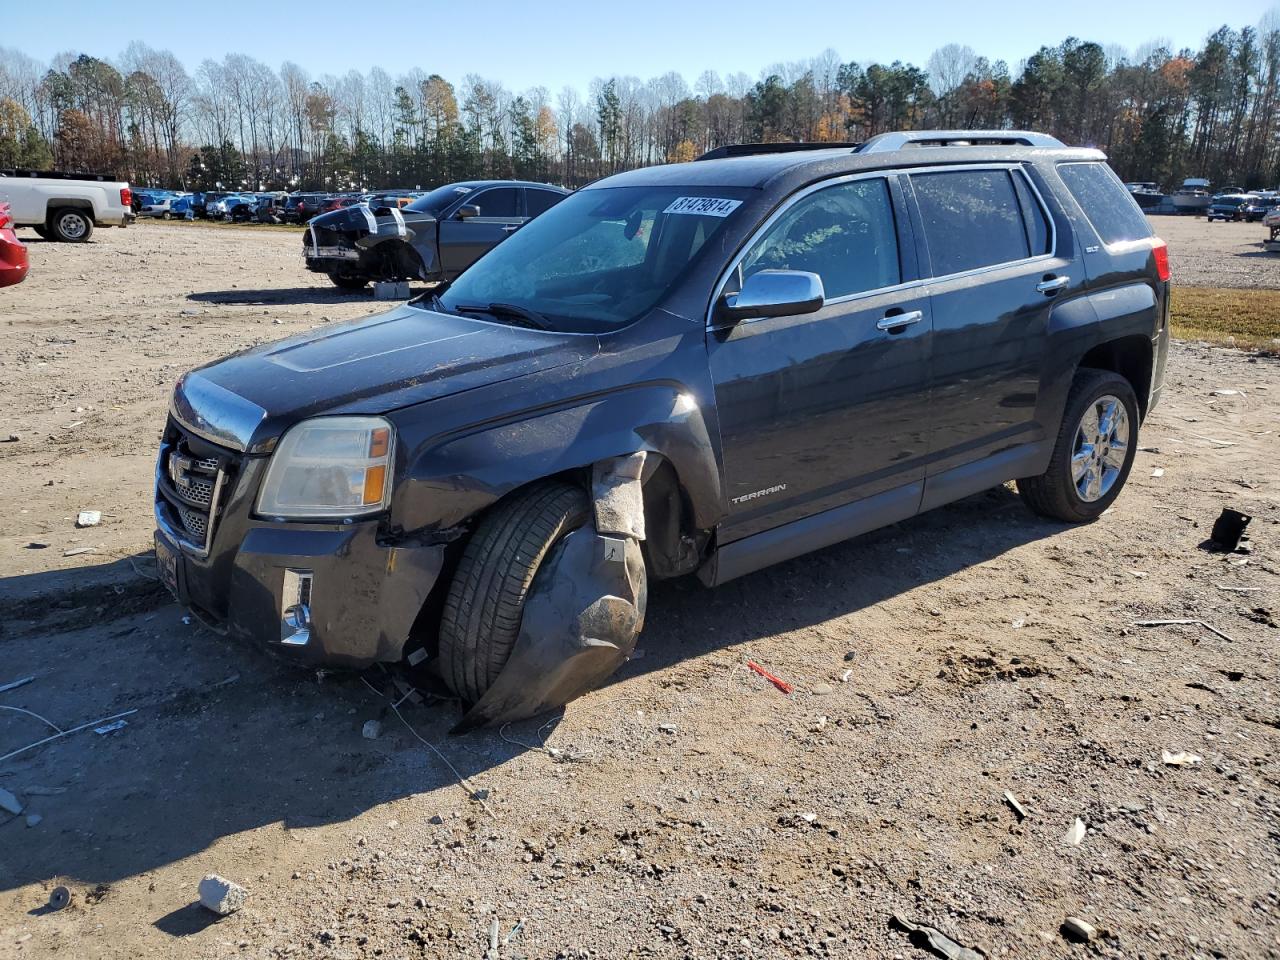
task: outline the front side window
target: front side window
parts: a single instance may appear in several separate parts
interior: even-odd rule
[[[486,218],[514,218],[518,216],[517,212],[518,196],[517,190],[513,188],[497,188],[480,192],[468,198],[467,203],[477,205],[480,210],[480,216]]]
[[[548,211],[527,223],[460,275],[440,298],[445,309],[467,313],[495,303],[518,306],[537,313],[554,328],[574,332],[603,332],[637,320],[677,285],[698,253],[734,219],[751,190],[734,187],[633,186],[582,190],[563,199]]]
[[[737,278],[739,283],[758,271],[782,269],[811,272],[820,275],[827,300],[896,285],[902,281],[894,217],[887,182],[882,178],[856,180],[824,188],[797,201],[754,243],[742,261]]]
[[[1000,170],[961,170],[911,175],[911,179],[923,223],[933,276],[940,277],[989,266],[1026,259],[1032,254],[1021,207],[1009,171]]]
[[[1153,234],[1144,214],[1132,196],[1106,164],[1101,162],[1062,163],[1057,168],[1061,177],[1103,243],[1108,245],[1147,238]]]

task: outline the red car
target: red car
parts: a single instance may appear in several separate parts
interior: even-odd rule
[[[20,283],[25,277],[29,268],[27,248],[16,236],[8,204],[0,204],[0,288]]]

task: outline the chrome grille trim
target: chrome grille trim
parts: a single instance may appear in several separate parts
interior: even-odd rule
[[[225,456],[196,455],[189,447],[194,434],[173,418],[165,432],[156,469],[156,512],[166,530],[177,538],[187,550],[201,557],[209,555],[222,504],[224,484],[234,476],[240,457],[228,450]]]

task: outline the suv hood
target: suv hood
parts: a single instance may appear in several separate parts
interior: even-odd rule
[[[185,374],[174,390],[174,414],[188,426],[216,442],[252,451],[263,449],[293,423],[315,414],[385,413],[398,408],[584,360],[598,350],[596,337],[527,329],[405,306],[390,312],[321,329],[236,354]]]

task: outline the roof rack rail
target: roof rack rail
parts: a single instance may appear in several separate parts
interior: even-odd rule
[[[697,157],[696,161],[710,160],[731,157],[832,149],[856,149],[860,144],[856,142],[772,142],[768,143],[748,143],[724,145],[713,149]]]
[[[857,153],[876,153],[889,152],[913,147],[932,146],[1000,145],[1040,147],[1064,147],[1063,143],[1056,138],[1047,134],[1029,131],[1005,130],[917,130],[885,133],[871,138],[857,148]]]

